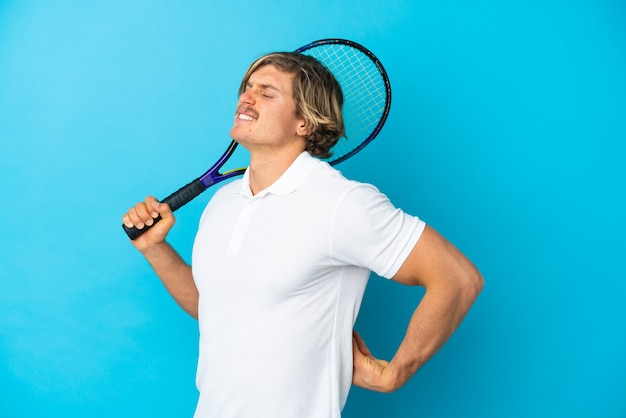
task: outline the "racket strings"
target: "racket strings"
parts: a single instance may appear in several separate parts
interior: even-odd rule
[[[343,117],[346,128],[346,136],[341,138],[332,150],[333,154],[329,161],[336,160],[352,152],[367,140],[377,128],[381,121],[389,98],[386,83],[381,71],[373,60],[363,52],[351,46],[335,44],[317,47],[305,52],[321,61],[333,74],[341,86],[344,97]]]

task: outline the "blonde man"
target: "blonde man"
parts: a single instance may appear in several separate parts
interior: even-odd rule
[[[218,189],[202,214],[189,267],[165,240],[175,220],[170,208],[150,196],[122,216],[127,227],[151,225],[159,214],[163,220],[132,243],[148,260],[174,299],[184,310],[199,320],[200,342],[197,381],[200,394],[195,417],[279,418],[340,417],[351,384],[382,392],[390,392],[404,385],[453,333],[483,287],[482,276],[465,256],[423,221],[394,207],[375,187],[346,179],[338,171],[313,156],[325,157],[343,132],[341,89],[331,74],[315,59],[295,53],[273,53],[254,61],[243,79],[230,136],[250,152],[250,165],[243,177]],[[407,285],[425,287],[426,292],[413,313],[405,337],[390,362],[374,357],[353,328],[368,278],[371,272]]]

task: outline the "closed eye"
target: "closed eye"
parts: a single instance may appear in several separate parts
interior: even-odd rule
[[[277,88],[270,84],[257,84],[257,88],[260,92],[260,95],[267,98],[275,98],[277,93],[281,93]],[[255,87],[252,82],[248,81],[243,92],[247,92]]]

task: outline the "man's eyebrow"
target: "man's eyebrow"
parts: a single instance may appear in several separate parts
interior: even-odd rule
[[[277,92],[282,94],[282,90],[281,90],[273,84],[269,83],[256,83],[258,87],[264,90],[270,89]],[[254,85],[254,83],[249,79],[247,83],[246,84],[250,86]]]
[[[259,86],[263,89],[270,89],[280,93],[282,92],[279,88],[272,84],[266,83],[260,83]]]

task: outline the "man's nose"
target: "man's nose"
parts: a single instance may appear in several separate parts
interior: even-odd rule
[[[239,102],[242,103],[250,104],[254,103],[255,99],[255,96],[251,89],[247,89],[240,95]]]

